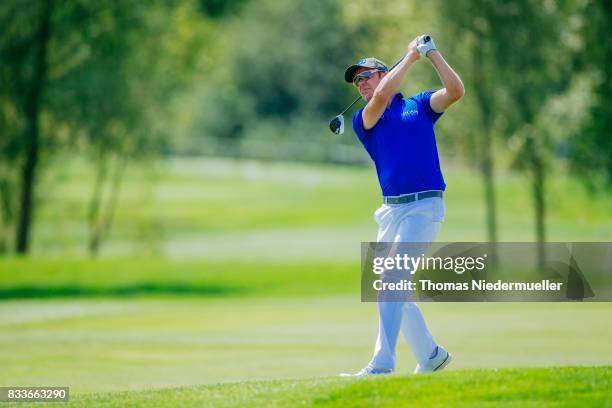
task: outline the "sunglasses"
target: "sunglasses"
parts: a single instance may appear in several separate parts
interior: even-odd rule
[[[375,70],[364,71],[360,73],[355,75],[353,79],[353,85],[358,86],[361,81],[366,81],[370,79],[375,73],[380,72],[385,72],[377,69]]]

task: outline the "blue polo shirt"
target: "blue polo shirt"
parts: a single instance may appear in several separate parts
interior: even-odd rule
[[[401,93],[397,93],[393,98],[391,104],[385,111],[375,126],[368,130],[364,130],[362,116],[363,108],[356,112],[353,118],[353,128],[358,137],[375,164],[383,196],[394,196],[429,190],[445,190],[446,185],[441,172],[434,130],[434,125],[443,113],[434,112],[431,108],[429,102],[433,91],[426,91],[405,99]]]

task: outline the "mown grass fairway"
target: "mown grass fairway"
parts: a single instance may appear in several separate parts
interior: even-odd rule
[[[111,299],[89,300],[5,301],[0,306],[0,359],[3,363],[0,384],[69,384],[74,395],[90,392],[113,391],[236,381],[334,376],[343,371],[359,370],[370,358],[377,327],[375,304],[361,304],[356,296],[331,296],[307,299],[279,298],[159,299],[123,300]],[[609,304],[445,304],[423,303],[422,308],[437,339],[456,355],[450,369],[584,365],[612,365],[612,335],[607,324],[612,309]],[[404,341],[400,339],[398,355],[398,373],[407,374],[413,369],[415,362]]]
[[[402,337],[399,341],[397,373],[387,378],[349,382],[336,377],[340,372],[360,370],[371,356],[377,328],[376,305],[359,302],[360,242],[374,239],[376,227],[371,214],[380,204],[373,170],[206,159],[163,162],[153,181],[134,170],[127,179],[112,233],[97,259],[86,257],[86,202],[91,175],[83,164],[68,163],[50,172],[56,183],[45,197],[35,232],[34,257],[0,258],[0,385],[70,386],[73,406],[280,406],[492,406],[501,403],[512,406],[581,406],[610,404],[610,367],[612,363],[612,332],[609,328],[612,304],[596,303],[531,304],[507,303],[424,303],[420,305],[437,340],[456,356],[448,371],[416,378],[408,375],[416,364]],[[590,200],[573,180],[558,178],[551,184],[550,240],[605,240],[610,238],[609,200]],[[439,241],[484,239],[484,218],[480,186],[476,174],[459,169],[448,173],[447,216]],[[504,175],[500,212],[500,234],[504,240],[531,240],[532,226],[527,186],[516,176]]]
[[[445,372],[417,377],[399,376],[361,380],[344,380],[333,378],[238,383],[141,392],[94,395],[85,397],[71,406],[86,406],[96,404],[111,405],[161,407],[165,406],[256,407],[262,406],[271,407],[387,407],[408,406],[431,407],[471,407],[475,406],[558,407],[608,406],[612,401],[609,390],[612,385],[612,369],[608,367],[574,367],[570,368],[481,370]]]
[[[372,406],[377,407],[415,406],[424,407],[499,407],[558,407],[609,406],[612,401],[612,368],[608,366],[596,367],[580,367],[464,370],[429,374],[416,377],[395,375],[361,380],[340,379],[336,377],[296,380],[255,381],[128,392],[91,394],[74,398],[67,404],[48,404],[52,406],[87,407],[95,406],[198,407],[325,407],[343,408]],[[19,403],[8,406],[37,406],[33,404]]]

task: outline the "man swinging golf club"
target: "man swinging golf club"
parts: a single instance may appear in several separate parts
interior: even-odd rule
[[[406,55],[390,70],[377,58],[365,58],[350,66],[345,73],[345,80],[357,87],[362,98],[368,103],[354,114],[352,125],[356,134],[375,164],[383,196],[383,205],[375,212],[374,217],[379,226],[377,242],[396,242],[429,243],[433,241],[439,230],[444,217],[443,192],[446,186],[441,172],[433,126],[446,109],[461,98],[464,94],[464,88],[461,80],[437,50],[431,37],[423,34],[408,44]],[[382,301],[378,298],[379,330],[372,359],[367,366],[357,373],[341,375],[360,377],[391,373],[395,368],[395,346],[401,329],[418,362],[415,373],[433,372],[445,368],[451,360],[451,355],[435,342],[426,325],[419,307],[412,301]],[[406,98],[398,90],[409,69],[423,57],[428,58],[435,68],[444,87],[436,91],[428,91]]]

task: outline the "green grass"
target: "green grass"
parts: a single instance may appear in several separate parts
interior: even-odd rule
[[[358,370],[370,359],[377,329],[376,305],[359,302],[360,241],[374,240],[377,229],[371,215],[381,203],[373,169],[213,159],[171,159],[146,167],[131,167],[128,173],[111,234],[97,260],[86,257],[86,204],[92,185],[92,169],[79,161],[55,162],[41,180],[33,242],[34,256],[27,258],[0,258],[0,385],[69,385],[75,406],[404,406],[484,406],[502,403],[517,406],[563,406],[610,405],[610,369],[595,366],[612,365],[612,332],[608,329],[612,303],[527,304],[481,303],[423,303],[421,307],[437,340],[456,355],[448,372],[415,378],[406,376],[416,364],[403,339],[399,339],[397,376],[360,382],[336,379],[338,372]],[[579,183],[558,173],[549,183],[548,239],[552,241],[608,240],[612,237],[611,198],[587,196]],[[477,173],[447,166],[446,220],[438,241],[483,240],[485,235],[482,190]],[[498,185],[500,240],[533,240],[533,226],[528,184],[521,176],[501,173]]]
[[[366,364],[371,356],[377,328],[376,304],[359,302],[358,296],[329,296],[308,298],[226,297],[203,299],[65,299],[4,301],[0,303],[0,385],[67,385],[74,395],[96,392],[110,392],[254,380],[287,379],[334,376],[343,371],[356,371]],[[455,354],[455,360],[449,370],[488,368],[612,365],[612,335],[608,326],[612,305],[605,303],[538,304],[486,303],[422,303],[421,308],[436,339]],[[401,337],[398,343],[398,373],[407,374],[414,368],[415,360]]]
[[[485,370],[445,373],[415,377],[400,376],[362,381],[344,381],[335,379],[265,382],[250,384],[234,384],[161,391],[152,393],[134,393],[107,397],[110,403],[130,403],[150,405],[166,405],[197,406],[201,404],[220,407],[257,406],[279,407],[296,406],[339,407],[395,407],[399,405],[420,406],[497,406],[501,404],[517,406],[580,406],[586,402],[593,405],[610,403],[612,399],[610,391],[612,370],[608,367],[596,368],[571,368],[516,370]],[[92,402],[104,402],[104,396],[91,398]]]
[[[159,407],[173,406],[190,407],[331,407],[335,408],[416,406],[423,407],[498,407],[561,407],[610,406],[612,402],[612,366],[600,367],[570,367],[527,369],[478,370],[445,372],[416,376],[395,375],[361,380],[348,380],[336,378],[272,381],[247,382],[104,394],[94,394],[72,398],[71,403],[60,405],[78,407],[103,406],[136,406]]]
[[[31,298],[112,296],[116,297],[131,296],[226,296],[230,295],[251,296],[314,296],[343,293],[358,293],[360,286],[360,274],[359,253],[354,262],[330,261],[291,262],[287,261],[259,261],[255,263],[242,259],[236,260],[200,260],[128,259],[74,259],[0,258],[0,298]]]
[[[160,255],[175,257],[221,258],[236,257],[248,258],[327,259],[334,257],[353,258],[355,244],[375,239],[377,229],[371,215],[380,205],[380,193],[374,169],[323,165],[311,165],[208,158],[181,158],[128,167],[111,235],[103,246],[102,256]],[[87,203],[93,184],[93,169],[82,161],[59,159],[51,164],[40,183],[33,247],[34,254],[48,256],[81,256],[86,254],[87,223]],[[557,171],[547,185],[547,236],[550,241],[604,241],[612,239],[612,214],[612,198],[599,195],[589,195],[578,182]],[[437,241],[479,241],[485,239],[485,217],[482,185],[479,173],[462,167],[445,165],[447,218]],[[535,237],[529,181],[524,175],[500,172],[497,177],[497,190],[500,241],[532,241]]]

